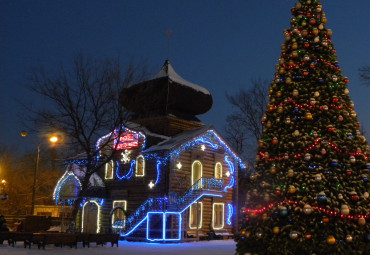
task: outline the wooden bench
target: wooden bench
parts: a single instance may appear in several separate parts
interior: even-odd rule
[[[110,242],[112,247],[113,247],[115,243],[118,248],[118,246],[119,234],[83,234],[83,233],[78,237],[79,241],[82,241],[83,245],[84,248],[87,244],[87,246],[90,247],[90,243],[96,243],[96,245],[100,245],[102,246],[105,244]]]
[[[0,244],[3,244],[4,241],[8,241],[9,246],[10,245],[9,240],[11,238],[11,234],[12,232],[5,231],[3,232],[4,231],[0,232]]]
[[[219,229],[221,230],[216,230],[212,231],[214,232],[214,239],[220,239],[218,240],[233,238],[234,236],[234,235],[229,233],[227,229]]]
[[[46,233],[40,235],[44,235],[44,240],[38,243],[38,246],[39,250],[42,246],[44,250],[45,248],[45,246],[49,244],[55,244],[53,245],[62,247],[65,245],[67,245],[71,247],[71,249],[74,245],[77,250],[77,234],[65,233]]]
[[[10,236],[8,240],[9,246],[10,244],[13,248],[17,242],[18,241],[23,241],[24,243],[24,248],[26,248],[28,246],[30,249],[31,247],[33,237],[33,233],[31,232],[9,232]]]

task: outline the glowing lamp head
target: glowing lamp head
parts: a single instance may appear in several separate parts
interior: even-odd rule
[[[49,141],[53,143],[59,142],[58,141],[58,137],[57,136],[54,136],[50,137]]]

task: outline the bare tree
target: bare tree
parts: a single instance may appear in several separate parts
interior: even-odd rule
[[[68,69],[62,67],[55,72],[48,72],[41,68],[34,68],[30,76],[31,90],[42,97],[46,103],[29,110],[30,116],[29,120],[35,126],[59,131],[65,135],[68,148],[77,148],[86,160],[84,178],[81,183],[81,189],[73,211],[74,219],[77,215],[79,205],[89,186],[89,178],[113,157],[113,149],[111,155],[106,155],[97,159],[100,151],[109,151],[105,147],[111,144],[113,137],[109,137],[97,149],[96,144],[98,138],[121,126],[129,117],[120,104],[118,100],[119,93],[122,88],[131,84],[142,80],[147,77],[147,67],[143,64],[136,64],[132,61],[123,69],[119,59],[110,59],[98,60],[85,57],[81,54],[77,54],[73,60],[73,65]],[[75,153],[77,150],[69,150]]]
[[[370,86],[370,66],[365,66],[361,68],[360,67],[359,72],[360,78],[363,82],[365,85]]]
[[[263,127],[261,123],[261,120],[266,108],[269,83],[258,80],[252,80],[251,82],[253,86],[249,90],[242,89],[233,95],[226,94],[226,97],[235,110],[226,118],[226,124],[224,128],[224,132],[227,139],[236,149],[238,153],[242,155],[251,163],[253,162],[254,154],[251,158],[250,154],[255,152],[257,142],[261,136]]]

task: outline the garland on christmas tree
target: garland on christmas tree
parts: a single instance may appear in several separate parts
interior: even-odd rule
[[[255,172],[251,173],[245,185],[246,197],[245,205],[241,210],[242,214],[239,233],[236,237],[238,254],[370,254],[370,230],[369,177],[370,173],[369,148],[366,140],[359,130],[360,125],[347,86],[349,79],[343,76],[332,41],[332,31],[326,28],[327,20],[319,0],[300,0],[292,10],[291,27],[284,31],[285,41],[281,48],[281,55],[276,66],[276,72],[269,91],[269,102],[261,123],[265,126],[258,148]]]

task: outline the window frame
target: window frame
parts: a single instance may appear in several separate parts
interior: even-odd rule
[[[189,228],[192,229],[201,229],[203,224],[203,202],[196,202],[191,205],[190,204],[189,211]],[[198,207],[200,203],[200,219],[198,219],[199,223],[199,225],[197,226],[192,226],[191,218],[192,212],[192,207],[198,205]]]
[[[197,181],[203,177],[203,164],[200,162],[202,161],[196,160],[194,162],[193,160],[191,171],[191,185],[193,188],[194,182],[195,184],[194,179],[194,165],[197,163],[199,163],[200,167],[200,177]],[[199,186],[198,188],[200,188]]]
[[[218,203],[213,203],[212,216],[212,228],[215,230],[219,230],[224,228],[225,222],[225,204],[220,202],[216,202]],[[216,216],[217,216],[215,212],[216,205],[222,205],[222,222],[221,227],[215,226],[215,224]]]
[[[223,175],[223,167],[221,163],[222,162],[217,162],[215,165],[214,174],[214,178],[217,179],[222,179]],[[220,178],[217,178],[217,168],[218,164],[220,167]]]
[[[105,179],[108,180],[114,179],[114,168],[115,164],[113,160],[111,160],[105,164]],[[107,177],[108,173],[107,175],[108,169],[107,170],[108,166],[109,164],[111,167],[111,178],[107,178]]]
[[[145,175],[145,159],[143,155],[140,155],[136,157],[135,175],[137,177],[144,177]],[[138,159],[141,158],[142,160],[142,175],[139,175],[138,172]]]
[[[126,212],[127,210],[127,200],[114,200],[112,204],[112,210],[116,208],[117,207],[123,207]],[[119,229],[121,227],[115,227],[113,226],[114,220],[114,214],[112,214],[111,225],[111,227],[115,229]],[[122,203],[123,201],[124,205],[125,206],[115,206],[115,203]],[[124,223],[123,223],[125,226],[126,219],[126,215],[124,215]]]

